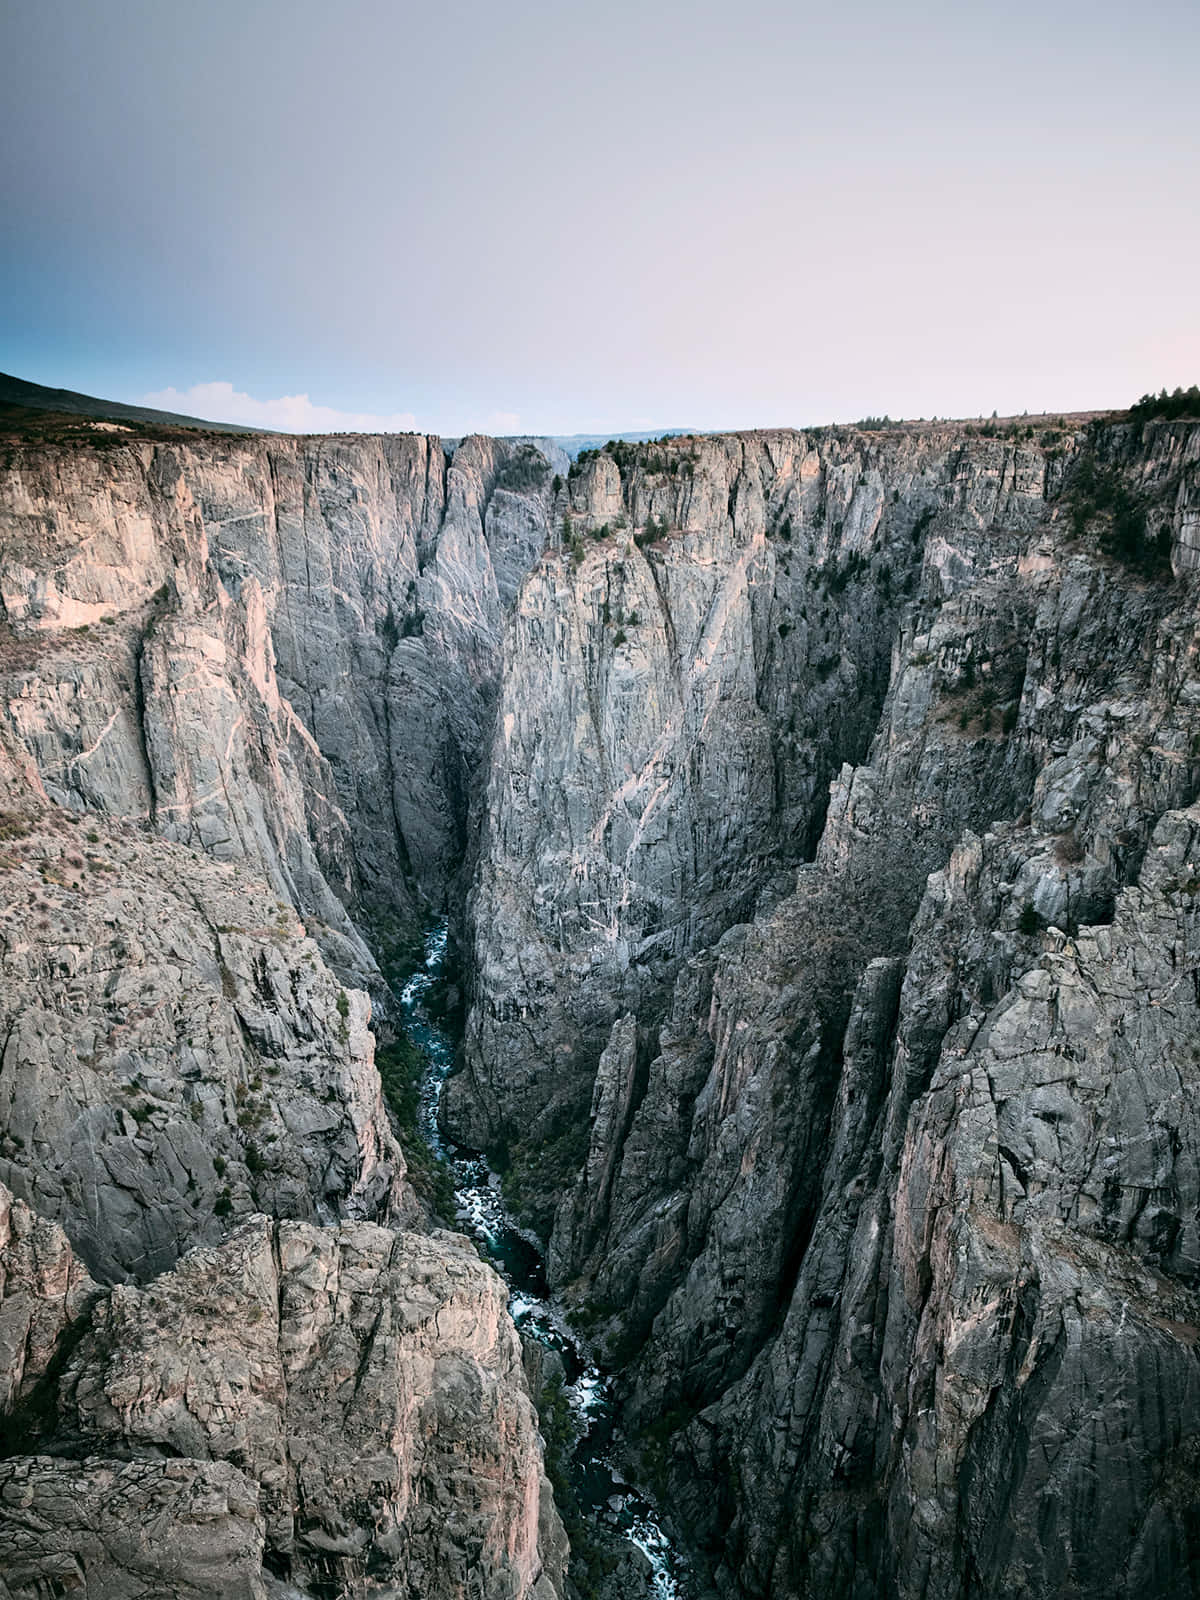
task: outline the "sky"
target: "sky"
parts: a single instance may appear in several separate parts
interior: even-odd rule
[[[767,0],[570,4],[452,0],[0,0],[0,371],[110,398],[279,428],[557,433],[810,424],[872,415],[949,416],[1122,406],[1147,390],[1200,381],[1200,6],[1193,0],[813,4]]]

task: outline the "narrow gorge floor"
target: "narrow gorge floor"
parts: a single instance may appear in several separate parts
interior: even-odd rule
[[[532,1340],[556,1353],[563,1367],[564,1386],[575,1437],[569,1452],[568,1472],[584,1518],[606,1536],[626,1542],[644,1557],[645,1592],[659,1600],[690,1600],[694,1592],[686,1559],[671,1541],[653,1504],[628,1481],[622,1466],[623,1442],[616,1423],[611,1383],[589,1354],[549,1292],[539,1241],[516,1221],[504,1203],[500,1179],[483,1156],[456,1145],[442,1132],[438,1115],[443,1085],[454,1060],[455,1044],[427,1002],[431,991],[445,976],[448,951],[448,927],[440,921],[426,933],[423,965],[406,983],[400,997],[406,1032],[423,1059],[418,1127],[436,1156],[448,1165],[453,1179],[457,1224],[482,1246],[487,1258],[505,1280],[510,1292],[509,1311],[524,1340]]]

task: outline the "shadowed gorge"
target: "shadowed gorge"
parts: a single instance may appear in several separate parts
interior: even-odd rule
[[[433,923],[449,927],[438,1014],[462,1043],[440,1093],[440,1126],[539,1245],[555,1315],[609,1377],[626,1470],[689,1558],[696,1593],[746,1600],[1200,1595],[1200,1121],[1200,660],[1200,422],[1147,407],[1125,415],[685,436],[565,454],[550,442],[403,435],[287,437],[14,425],[0,439],[0,1196],[0,1595],[41,1600],[55,1583],[131,1600],[165,1584],[181,1595],[627,1600],[650,1591],[646,1571],[585,1534],[546,1477],[563,1447],[562,1373],[496,1272],[464,1238],[423,1136],[405,987]]]

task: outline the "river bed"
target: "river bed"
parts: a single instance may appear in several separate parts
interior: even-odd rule
[[[649,1562],[646,1594],[654,1600],[688,1600],[691,1593],[685,1561],[672,1546],[650,1502],[626,1480],[617,1462],[621,1443],[615,1427],[611,1382],[590,1359],[549,1291],[538,1241],[515,1222],[504,1204],[499,1178],[480,1154],[455,1147],[438,1127],[442,1087],[454,1060],[455,1044],[426,1006],[430,990],[445,974],[448,940],[447,927],[441,923],[426,935],[423,966],[406,983],[400,999],[407,1033],[424,1059],[419,1112],[419,1129],[436,1155],[446,1162],[452,1174],[458,1226],[481,1244],[509,1287],[509,1310],[521,1333],[555,1349],[564,1361],[567,1398],[574,1414],[579,1436],[571,1461],[572,1481],[584,1515],[640,1550]]]

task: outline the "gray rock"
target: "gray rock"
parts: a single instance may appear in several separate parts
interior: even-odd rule
[[[47,1594],[81,1593],[95,1600],[148,1600],[168,1593],[180,1600],[267,1600],[260,1573],[263,1533],[255,1485],[228,1463],[183,1460],[119,1462],[90,1457],[77,1462],[35,1457],[0,1462],[0,1595],[5,1600],[40,1600]]]
[[[259,1488],[268,1563],[301,1585],[334,1583],[340,1593],[384,1593],[397,1583],[431,1596],[467,1596],[474,1582],[502,1600],[561,1590],[566,1546],[542,1468],[541,1446],[503,1283],[460,1235],[396,1233],[362,1222],[333,1230],[257,1217],[245,1223],[222,1246],[196,1250],[142,1290],[120,1285],[96,1306],[58,1381],[60,1444],[118,1455],[156,1453],[233,1463]]]
[[[261,437],[182,444],[123,443],[98,452],[44,447],[18,451],[0,482],[0,599],[16,638],[7,708],[7,726],[36,759],[52,800],[154,824],[164,835],[224,859],[242,859],[308,919],[342,975],[360,985],[379,982],[375,962],[345,908],[352,899],[389,955],[419,934],[425,903],[443,904],[465,858],[468,779],[483,749],[506,607],[546,536],[549,464],[532,446],[472,438],[447,458],[438,440],[415,436],[299,440]]]
[[[172,1450],[184,1480],[218,1457],[259,1489],[267,1552],[305,1588],[322,1572],[353,1590],[372,1564],[421,1593],[462,1593],[476,1561],[497,1595],[562,1592],[563,1554],[501,1289],[458,1245],[353,1219],[420,1222],[377,1091],[367,1008],[431,907],[467,902],[469,1016],[462,1069],[444,1096],[450,1128],[507,1160],[558,1287],[620,1366],[624,1410],[714,1591],[731,1597],[1195,1595],[1199,1144],[1194,1110],[1200,685],[1194,645],[1200,428],[1102,423],[1042,443],[940,427],[685,439],[583,464],[555,491],[548,462],[517,442],[331,439],[20,449],[0,483],[0,788],[5,822],[0,1175],[41,1216],[59,1219],[97,1278],[147,1278],[199,1242],[174,1275],[89,1298],[57,1236],[16,1232],[4,1351],[14,1403],[57,1395],[55,1449],[128,1455]],[[1116,471],[1154,533],[1168,531],[1177,583],[1156,582],[1102,554],[1103,522],[1071,488],[1081,452]],[[94,1535],[59,1509],[45,1519],[45,1560]],[[225,1185],[235,1220],[261,1205],[288,1221],[246,1223],[226,1245],[214,1207]],[[118,1586],[145,1556],[122,1546]],[[112,877],[76,841],[89,828]]]
[[[283,1217],[415,1216],[418,1204],[404,1182],[405,1162],[382,1104],[366,993],[340,987],[294,912],[244,866],[217,862],[145,832],[104,822],[90,826],[43,807],[0,861],[6,891],[0,909],[0,1129],[0,1180],[44,1216],[60,1222],[94,1275],[102,1280],[151,1277],[196,1241],[220,1239],[232,1217],[266,1205]]]
[[[64,1334],[84,1312],[98,1289],[74,1256],[63,1230],[37,1216],[0,1184],[0,1417],[6,1417],[20,1408],[51,1366]]]
[[[668,1419],[667,1478],[721,1592],[740,1595],[1189,1594],[1194,1521],[1197,1132],[1190,1105],[1196,1025],[1190,902],[1199,725],[1192,588],[1151,585],[1070,537],[1062,473],[1038,448],[935,430],[884,437],[760,435],[663,447],[697,456],[674,475],[598,462],[575,477],[572,508],[584,527],[621,509],[634,529],[651,513],[679,530],[638,550],[623,536],[534,569],[518,601],[501,692],[473,911],[476,979],[465,1069],[448,1094],[451,1127],[516,1155],[556,1280],[625,1367],[626,1419],[633,1430]],[[1200,432],[1186,426],[1097,436],[1135,494],[1174,532],[1176,566],[1200,468]],[[566,1155],[579,1175],[554,1213],[538,1206],[541,1185]]]

